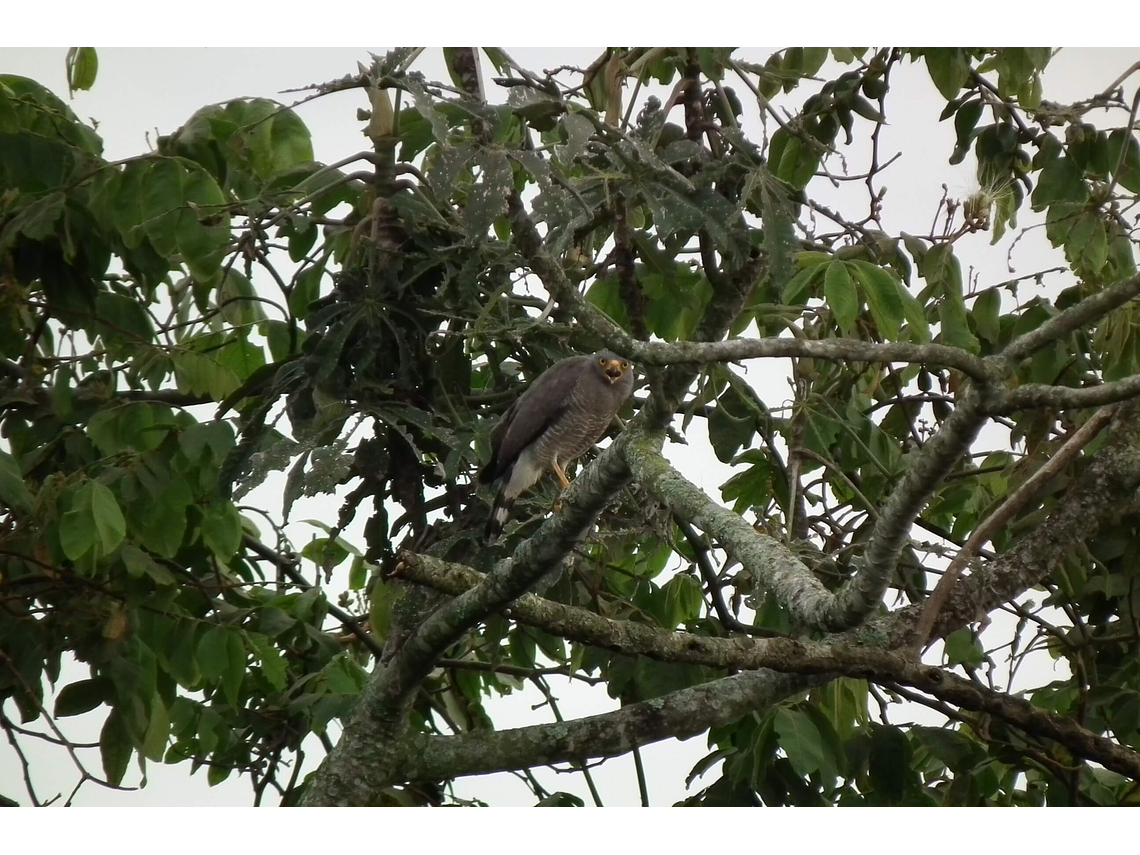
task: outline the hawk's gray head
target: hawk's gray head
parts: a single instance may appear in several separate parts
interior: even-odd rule
[[[591,361],[592,373],[597,376],[610,386],[615,386],[623,391],[632,389],[634,367],[627,361],[606,348],[593,354]]]

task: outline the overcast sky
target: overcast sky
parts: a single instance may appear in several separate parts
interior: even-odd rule
[[[149,48],[99,50],[99,75],[93,91],[76,94],[70,105],[82,119],[97,121],[109,161],[147,152],[158,134],[171,133],[202,105],[243,97],[268,97],[290,102],[301,95],[280,94],[281,90],[334,79],[356,71],[356,61],[369,62],[368,50],[382,55],[388,48],[297,49]],[[947,162],[954,140],[952,122],[937,123],[945,101],[935,90],[922,63],[904,62],[893,72],[886,125],[881,134],[881,160],[903,152],[880,181],[888,188],[882,221],[887,232],[927,233],[944,183],[953,197],[964,198],[975,187],[972,158],[953,168]],[[188,777],[188,763],[168,768],[149,764],[149,786],[136,793],[113,792],[86,784],[76,803],[96,805],[247,805],[252,799],[248,779],[234,777],[216,788],[207,787],[204,772]],[[1045,98],[1066,103],[1099,92],[1140,57],[1139,49],[1067,49],[1054,58],[1044,76]],[[366,105],[362,91],[352,90],[308,102],[297,110],[311,131],[316,160],[331,162],[366,147],[355,111]],[[668,805],[685,796],[684,777],[706,750],[704,735],[681,743],[669,741],[643,749],[652,803]],[[689,447],[672,447],[668,453],[684,473],[716,497],[731,471],[713,456],[701,418],[688,428]],[[0,72],[33,77],[67,100],[63,49],[7,48],[0,59]],[[991,248],[988,232],[967,237],[954,245],[964,267],[978,270],[981,287],[1010,277],[1006,256],[1012,236]],[[63,752],[36,740],[24,740],[41,798],[70,791],[77,777]],[[499,804],[532,805],[534,796],[515,776],[506,774],[460,781],[458,794]],[[637,804],[637,785],[630,757],[607,762],[593,774],[606,804]],[[594,48],[506,48],[519,63],[536,70],[567,64],[585,67],[601,50]],[[747,378],[770,407],[789,399],[786,362],[769,360],[748,363]],[[611,710],[617,705],[601,690],[589,691],[555,678],[551,681],[567,718]],[[1011,261],[1018,275],[1065,263],[1038,229],[1027,234],[1018,244]],[[543,698],[533,689],[493,705],[492,715],[499,728],[550,719],[549,710],[531,711]],[[866,190],[861,182],[844,182],[838,190],[820,180],[811,185],[812,196],[859,219],[866,211]],[[5,744],[0,745],[0,793],[26,801],[15,753]],[[76,741],[96,741],[104,709],[60,722],[65,732]],[[291,519],[334,519],[340,502],[333,496],[298,501]],[[868,129],[857,124],[855,145],[841,149],[852,174],[865,171],[869,153]],[[591,801],[581,775],[536,771],[546,789],[571,791]],[[271,479],[244,501],[280,514],[281,479]],[[414,67],[433,79],[447,79],[438,50],[428,49]],[[807,85],[775,101],[793,111],[816,88]],[[754,106],[742,95],[746,108],[745,129],[757,140],[762,133]],[[1047,277],[1041,292],[1051,297],[1073,281],[1067,274]],[[298,545],[308,540],[313,529],[294,522],[289,531]],[[763,63],[773,48],[744,49],[746,58]],[[87,676],[85,666],[65,668],[62,683]],[[345,537],[359,544],[364,519],[358,518]],[[488,98],[504,101],[505,93],[488,82]],[[1021,227],[1035,222],[1026,205],[1018,217]],[[93,770],[101,769],[96,749],[85,754]],[[717,779],[712,771],[694,785],[694,791]],[[831,62],[819,74],[824,78],[841,73]],[[648,87],[641,93],[667,97],[660,88]],[[1001,436],[990,432],[978,440],[983,445]],[[842,164],[833,158],[828,169],[840,174]],[[138,782],[133,766],[124,783]],[[1125,92],[1130,97],[1137,83],[1129,80]],[[489,81],[495,71],[485,64],[484,77]],[[1023,300],[1034,292],[1030,283],[1022,291]],[[1053,662],[1040,662],[1037,668],[1053,668]]]

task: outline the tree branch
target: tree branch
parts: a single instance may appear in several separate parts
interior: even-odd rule
[[[780,638],[766,639],[719,638],[662,630],[627,621],[614,620],[527,594],[518,600],[511,612],[515,619],[580,642],[618,651],[626,655],[645,655],[658,660],[746,670],[772,669],[782,674],[833,675],[838,673],[879,682],[899,682],[966,709],[990,713],[1028,732],[1057,740],[1074,753],[1140,781],[1140,754],[1091,732],[1068,717],[1038,709],[1028,701],[998,692],[939,668],[909,661],[900,653],[851,643],[833,644]],[[553,731],[550,725],[486,734],[465,747],[462,736],[413,741],[414,753],[431,753],[435,741],[454,743],[440,753],[448,757],[447,774],[480,774],[519,766],[468,769],[461,755],[465,748],[471,748],[471,761],[502,763],[522,743],[539,755],[527,754],[525,765],[611,756],[604,744],[592,744],[603,721],[623,728],[628,722],[620,714],[647,704],[637,704],[617,713],[577,720]],[[635,716],[638,726],[622,733],[614,744],[627,751],[626,737],[639,745],[672,735],[681,738],[722,721],[723,705],[709,702],[700,712],[693,709],[692,688],[658,700],[677,700],[663,708],[654,704]],[[467,589],[483,577],[472,569],[424,556],[409,556],[407,577],[452,593]],[[667,720],[671,733],[644,726],[644,715],[649,709]],[[701,726],[693,732],[694,721],[673,716],[679,706],[690,716],[701,714]],[[731,685],[731,678],[698,687]],[[567,752],[551,759],[547,751]],[[425,775],[419,768],[409,779]]]
[[[351,714],[340,740],[309,782],[303,799],[306,805],[366,805],[391,779],[393,766],[398,758],[406,724],[407,708],[418,686],[445,650],[473,626],[508,604],[560,563],[596,519],[603,508],[629,476],[619,452],[623,437],[619,436],[572,484],[564,495],[565,509],[545,522],[534,536],[520,544],[510,559],[503,560],[480,584],[437,609],[416,628],[390,659],[373,673]]]
[[[450,737],[411,736],[397,772],[399,780],[427,780],[482,774],[561,762],[584,762],[588,759],[621,756],[634,748],[669,738],[687,739],[713,726],[733,722],[750,711],[761,708],[794,691],[795,678],[767,671],[738,675],[673,693],[667,696],[626,706],[617,711],[560,723],[546,724],[490,733],[482,732]]]
[[[1140,294],[1140,273],[1088,297],[1065,310],[1042,325],[1014,340],[996,357],[1008,365],[1027,357],[1046,345],[1102,317]]]
[[[1100,430],[1111,420],[1113,411],[1110,407],[1097,412],[1080,428],[1073,432],[1057,452],[1005,500],[999,508],[981,522],[954,558],[928,599],[916,629],[914,643],[918,654],[926,646],[939,611],[962,570],[969,564],[978,550],[1037,494],[1045,484],[1065,468],[1080,451],[1099,434]]]
[[[860,570],[843,589],[849,593],[848,600],[851,616],[860,619],[879,603],[892,577],[914,521],[920,514],[928,499],[970,447],[985,420],[979,403],[981,399],[991,397],[990,389],[970,386],[957,406],[919,453],[877,517]]]
[[[989,414],[1009,413],[1015,410],[1048,407],[1059,409],[1072,409],[1100,407],[1126,401],[1140,394],[1140,374],[1125,379],[1106,383],[1101,385],[1079,388],[1042,384],[1026,384],[1003,393],[996,407],[987,408]]]
[[[855,625],[877,605],[886,586],[885,582],[864,579],[865,571],[861,571],[837,593],[830,592],[792,551],[774,539],[754,529],[743,517],[709,498],[705,492],[687,480],[664,459],[656,448],[646,441],[633,441],[625,446],[625,458],[636,480],[678,515],[711,535],[767,589],[773,593],[795,623],[828,631],[843,630]]]

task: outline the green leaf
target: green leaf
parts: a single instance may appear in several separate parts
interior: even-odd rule
[[[513,187],[513,175],[509,160],[500,152],[480,150],[475,159],[482,170],[481,179],[467,188],[467,201],[463,213],[464,229],[471,239],[484,239],[493,221],[507,212],[507,199]]]
[[[824,291],[825,301],[841,329],[849,335],[853,329],[859,308],[858,294],[847,269],[846,263],[837,259],[832,261],[826,269],[824,281]]]
[[[302,556],[316,564],[323,569],[327,570],[337,566],[347,558],[349,551],[338,539],[334,541],[327,538],[313,538],[302,550]]]
[[[834,765],[825,754],[821,735],[812,720],[800,710],[782,706],[776,710],[774,724],[781,748],[785,751],[797,774],[806,776],[830,766],[834,770]]]
[[[910,292],[906,286],[899,283],[899,294],[902,304],[903,313],[908,325],[908,331],[912,339],[922,343],[928,343],[931,338],[929,326],[924,307]]]
[[[700,615],[703,599],[701,586],[697,579],[687,574],[678,573],[666,583],[657,596],[663,602],[658,614],[664,628],[671,629],[696,620]]]
[[[721,485],[722,497],[725,501],[734,501],[733,509],[738,513],[749,508],[764,505],[772,495],[771,470],[767,457],[762,452],[754,450],[745,452],[733,462],[753,462],[752,466],[742,472],[738,472]]]
[[[952,246],[946,243],[940,243],[929,249],[922,263],[923,277],[932,285],[947,284],[950,290],[962,294],[962,279],[960,263],[954,254]]]
[[[166,558],[173,558],[181,545],[186,529],[185,505],[175,500],[173,496],[164,496],[162,501],[155,502],[146,507],[137,517],[133,516],[132,520],[142,545],[152,552]]]
[[[1070,157],[1062,155],[1049,161],[1041,171],[1036,187],[1031,196],[1031,205],[1034,211],[1041,211],[1057,202],[1080,204],[1087,200],[1089,191],[1081,170]]]
[[[231,502],[215,502],[205,509],[200,529],[203,542],[221,559],[228,560],[236,553],[240,544],[242,532],[240,514]]]
[[[979,335],[992,345],[997,345],[1000,337],[1000,328],[999,315],[1001,303],[1001,296],[999,290],[995,288],[991,288],[979,295],[974,301],[972,313]]]
[[[872,784],[877,792],[889,801],[898,801],[904,794],[910,773],[911,746],[905,735],[895,726],[875,725],[872,729],[869,768]]]
[[[227,632],[226,637],[226,661],[225,670],[222,676],[223,691],[230,704],[238,707],[240,698],[240,691],[246,672],[247,655],[241,633],[237,632]]]
[[[210,281],[219,272],[225,252],[231,241],[229,212],[224,208],[226,200],[214,177],[198,164],[184,164],[185,172],[182,179],[182,197],[187,207],[179,213],[177,224],[177,242],[179,250],[192,275],[203,281]]]
[[[54,711],[55,717],[64,717],[84,714],[94,709],[109,699],[111,686],[106,678],[94,678],[79,681],[69,684],[60,689],[55,700]]]
[[[130,575],[136,578],[140,578],[145,575],[151,577],[158,585],[174,585],[177,581],[170,570],[154,561],[147,553],[130,543],[125,543],[122,549],[121,556]]]
[[[885,340],[892,341],[897,339],[905,314],[899,284],[888,271],[868,262],[856,260],[845,263],[853,270],[861,285],[869,308],[877,328]]]
[[[367,566],[362,556],[354,556],[350,566],[348,587],[352,590],[359,590],[363,588],[367,579]]]
[[[62,516],[59,526],[60,545],[66,557],[73,561],[77,561],[89,551],[95,542],[96,533],[93,519],[90,510],[89,494],[84,490],[80,490],[73,501],[71,509]]]
[[[172,352],[176,381],[181,391],[199,394],[208,394],[214,401],[222,401],[241,385],[241,380],[235,372],[208,354],[183,349]]]
[[[1096,217],[1091,233],[1080,257],[1081,266],[1091,274],[1099,274],[1107,260],[1108,248],[1107,233],[1104,221],[1100,218]]]
[[[9,507],[24,513],[31,512],[32,497],[23,479],[19,465],[10,454],[0,449],[0,501]]]
[[[383,579],[376,577],[373,582],[369,594],[369,624],[372,634],[379,640],[385,640],[390,632],[392,615],[392,606],[400,594],[394,585],[386,583]]]
[[[1134,193],[1140,193],[1140,145],[1135,136],[1123,128],[1114,129],[1108,136],[1107,158],[1118,184]],[[1127,150],[1119,171],[1115,171],[1120,159],[1121,147],[1127,144]]]
[[[99,743],[105,780],[116,787],[121,783],[134,748],[126,723],[120,712],[116,706],[107,717],[101,730]]]
[[[307,267],[297,276],[295,285],[289,296],[289,308],[292,315],[299,320],[304,319],[308,312],[309,305],[320,297],[320,287],[325,268],[325,263],[317,263]]]
[[[559,791],[550,794],[537,803],[534,807],[584,807],[584,800],[578,796],[568,793]]]
[[[768,159],[774,175],[787,182],[796,190],[803,189],[814,175],[819,165],[820,157],[819,151],[812,145],[780,128],[773,134],[769,147]]]
[[[136,300],[104,290],[96,298],[96,310],[98,317],[97,330],[110,343],[130,344],[147,343],[152,341],[154,333],[153,327],[144,307]]]
[[[104,554],[109,554],[122,542],[126,531],[126,523],[115,497],[111,490],[99,481],[90,481],[89,485],[90,495],[90,511],[95,530]]]
[[[960,297],[956,298],[952,295],[947,295],[939,305],[939,317],[941,328],[941,339],[943,344],[961,348],[975,354],[980,351],[980,344],[969,328],[964,305]]]
[[[595,280],[586,293],[586,300],[604,313],[613,321],[624,329],[629,330],[629,321],[627,312],[624,302],[621,298],[619,284],[615,275]]]
[[[177,240],[180,209],[184,202],[182,180],[185,169],[179,161],[173,158],[157,158],[151,164],[141,185],[141,218],[138,223],[158,253],[166,258],[178,252]]]
[[[274,689],[282,690],[288,685],[287,672],[287,665],[275,647],[270,644],[265,636],[258,633],[247,633],[247,637],[251,644],[254,654],[258,658],[263,675]]]
[[[98,60],[95,48],[91,47],[73,47],[68,50],[65,60],[69,93],[70,94],[80,90],[90,90],[95,81],[98,69]]]
[[[955,116],[954,124],[959,148],[963,148],[971,142],[977,123],[981,116],[984,109],[984,102],[981,98],[968,101],[959,108]]]
[[[197,653],[197,662],[202,675],[211,680],[217,680],[225,673],[227,666],[227,638],[230,633],[227,629],[221,626],[213,626],[203,635],[198,644]]]
[[[909,729],[909,736],[951,770],[967,772],[979,757],[980,752],[978,746],[960,732],[944,728],[914,726]]]
[[[828,261],[810,265],[797,272],[785,286],[781,294],[781,302],[786,305],[801,305],[806,302],[809,285],[827,265]]]
[[[224,320],[232,326],[250,325],[263,320],[265,316],[260,304],[256,299],[256,292],[250,280],[242,273],[230,268],[225,273],[218,286],[217,302]]]
[[[829,49],[826,47],[803,47],[803,63],[801,69],[804,76],[811,77],[816,75],[828,57]]]
[[[168,712],[161,699],[156,696],[151,699],[151,710],[148,724],[141,749],[142,755],[155,762],[161,762],[164,756],[170,731],[170,720]]]
[[[931,78],[940,93],[948,100],[954,99],[964,85],[969,75],[970,65],[963,48],[954,47],[950,48],[926,48],[924,54],[927,68]]]
[[[749,444],[756,429],[756,414],[735,387],[730,386],[721,395],[717,401],[717,405],[708,418],[708,429],[709,439],[719,460],[726,463],[732,460],[740,447]]]
[[[964,627],[949,634],[945,640],[945,652],[948,662],[951,667],[963,664],[978,668],[984,661],[984,652],[971,631],[968,627]]]

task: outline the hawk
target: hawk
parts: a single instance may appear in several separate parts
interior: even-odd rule
[[[548,468],[553,471],[563,489],[570,485],[565,473],[565,466],[591,448],[604,433],[633,388],[633,370],[630,363],[606,349],[593,354],[563,359],[541,374],[508,409],[491,433],[491,459],[479,474],[479,483],[501,482],[485,530],[485,540],[489,545],[497,539],[509,516],[514,500],[537,481]]]

